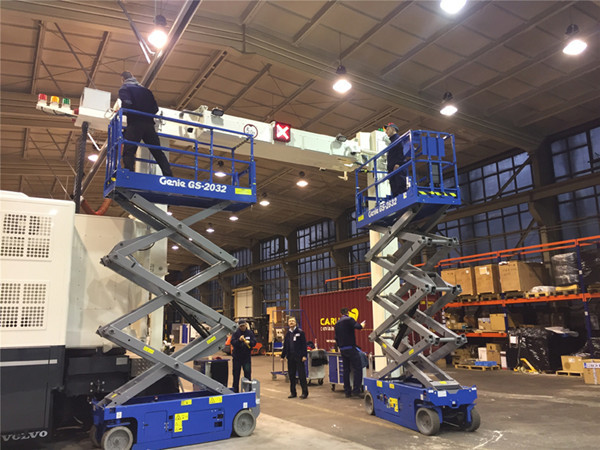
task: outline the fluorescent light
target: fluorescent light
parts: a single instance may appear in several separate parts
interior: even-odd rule
[[[302,179],[296,182],[297,186],[301,187],[305,187],[309,184],[308,183],[306,180]]]
[[[174,245],[170,248],[175,251],[179,249],[179,246],[178,245]]]
[[[213,229],[211,222],[210,224],[209,222],[208,227],[206,230],[207,233],[213,233],[215,231],[214,228]]]
[[[258,203],[262,206],[268,206],[270,205],[270,201],[266,199],[263,199]]]
[[[173,213],[171,211],[167,211],[166,214],[170,216],[172,216]]]
[[[238,216],[237,216],[234,214],[232,214],[229,218],[230,221],[234,221],[234,222],[238,220],[239,220]]]
[[[218,171],[214,173],[215,176],[221,178],[225,177],[227,175],[226,173],[221,171]]]
[[[449,14],[455,14],[459,12],[465,5],[466,4],[466,0],[441,0],[440,2],[440,6],[442,10]]]
[[[582,53],[587,47],[587,43],[579,39],[573,39],[564,47],[563,52],[564,53],[568,55],[578,55]]]
[[[154,29],[148,37],[148,39],[149,43],[155,47],[155,48],[160,49],[164,47],[167,41],[167,35],[164,30],[160,29]]]
[[[450,116],[456,113],[457,112],[457,108],[453,105],[450,104],[446,105],[440,110],[441,115]]]
[[[99,155],[97,154],[91,154],[88,156],[88,160],[93,161],[91,162],[96,162],[98,159]]]

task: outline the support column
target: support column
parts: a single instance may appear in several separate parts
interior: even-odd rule
[[[222,290],[222,295],[223,315],[233,320],[234,314],[234,301],[233,294],[230,277],[219,277],[217,280]]]
[[[288,303],[290,309],[300,309],[299,296],[299,286],[298,263],[296,259],[292,261],[284,262],[282,264],[283,269],[288,277]],[[298,253],[297,244],[296,233],[294,232],[287,236],[289,256]]]
[[[336,265],[337,273],[337,277],[343,277],[351,275],[350,270],[350,255],[351,247],[346,247],[344,248],[332,251],[331,256]],[[335,219],[336,238],[336,242],[347,240],[350,234],[350,228],[347,214],[343,214]],[[343,289],[344,287],[342,283],[338,283],[337,289]]]

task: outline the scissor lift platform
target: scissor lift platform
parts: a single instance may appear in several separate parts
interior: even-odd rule
[[[436,434],[443,422],[451,423],[465,430],[473,431],[479,427],[480,418],[474,407],[476,387],[463,387],[434,363],[466,342],[466,338],[453,332],[435,320],[434,316],[461,292],[460,287],[447,284],[436,271],[436,265],[459,243],[456,239],[438,235],[431,232],[449,207],[460,204],[453,136],[446,133],[419,130],[408,132],[357,169],[368,174],[368,186],[361,188],[357,174],[356,204],[357,225],[382,233],[379,240],[365,255],[366,260],[379,265],[385,273],[367,295],[368,300],[376,302],[388,313],[385,320],[370,333],[369,340],[378,343],[387,359],[387,365],[373,375],[364,379],[366,409],[369,413],[428,435]],[[391,174],[384,170],[386,157],[389,151],[402,151],[408,160]],[[388,180],[396,175],[407,178],[407,191],[393,198],[389,193]],[[423,265],[415,266],[412,260],[427,248],[433,250]],[[422,299],[431,295],[440,295],[425,311],[419,309]],[[400,288],[391,291],[396,282]]]

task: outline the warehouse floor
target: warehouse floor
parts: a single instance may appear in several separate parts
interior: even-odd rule
[[[464,385],[477,384],[479,395],[477,404],[482,420],[481,428],[472,434],[443,427],[437,436],[427,437],[365,413],[363,400],[359,398],[345,398],[342,388],[332,391],[326,379],[322,386],[311,384],[308,399],[288,399],[289,385],[281,375],[272,381],[272,358],[268,356],[253,357],[253,376],[261,382],[261,414],[258,419],[255,432],[249,437],[183,447],[187,449],[229,449],[250,448],[273,449],[407,449],[482,449],[486,448],[511,449],[543,448],[548,449],[598,449],[598,418],[600,414],[600,386],[584,385],[582,378],[514,373],[500,370],[484,372],[452,369],[446,370]],[[93,449],[92,444],[80,433],[43,447],[47,449]],[[281,362],[277,357],[275,370],[281,370]]]

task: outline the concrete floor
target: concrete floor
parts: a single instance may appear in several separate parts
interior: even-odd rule
[[[411,449],[529,449],[533,448],[554,449],[600,449],[598,421],[600,414],[600,386],[585,385],[581,378],[516,373],[502,370],[481,372],[455,369],[446,370],[464,385],[477,385],[479,396],[477,404],[482,420],[481,427],[474,434],[443,427],[438,436],[428,437],[365,413],[363,399],[346,397],[341,389],[332,390],[326,379],[324,385],[310,385],[308,399],[288,399],[289,385],[281,375],[272,381],[272,359],[268,356],[253,357],[253,377],[261,381],[261,414],[258,419],[255,432],[249,437],[189,446],[182,449],[237,449],[241,447],[268,449]],[[43,447],[49,449],[73,450],[93,448],[83,433],[65,434],[63,440]],[[277,357],[275,370],[281,370],[281,363]]]

